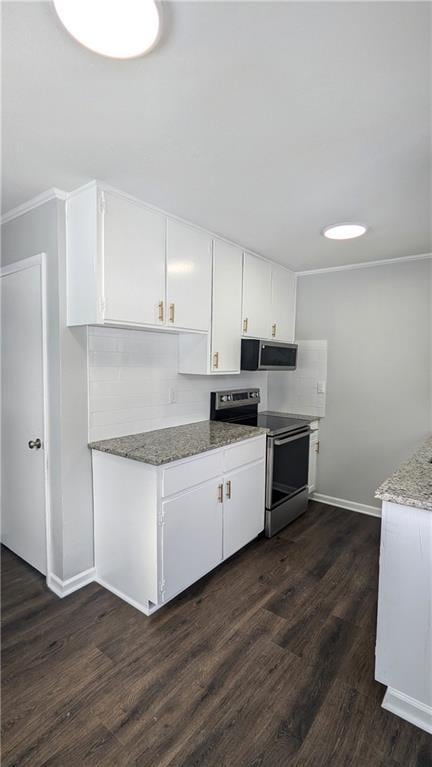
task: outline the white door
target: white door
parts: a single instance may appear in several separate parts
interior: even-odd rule
[[[241,249],[219,240],[214,240],[213,267],[213,296],[212,319],[212,350],[211,367],[212,371],[227,372],[240,372],[241,338],[242,284],[242,253]]]
[[[223,519],[223,555],[225,559],[256,537],[264,528],[265,506],[265,469],[264,460],[226,474],[225,481]]]
[[[252,255],[245,253],[244,258],[243,281],[243,324],[242,331],[244,336],[271,339],[271,264]]]
[[[210,326],[211,306],[211,278],[212,256],[212,240],[210,235],[183,223],[168,218],[167,225],[167,319],[168,325],[191,330],[208,331]]]
[[[104,318],[106,322],[113,322],[159,325],[163,323],[163,315],[165,295],[165,217],[161,214],[154,212],[135,202],[114,193],[104,193],[105,204],[103,213],[104,223],[103,229],[104,235],[104,293],[105,305]]]
[[[222,561],[222,506],[219,487],[223,480],[213,479],[207,483],[164,502],[162,506],[163,513],[162,536],[162,566],[165,596],[166,601],[196,581]]]
[[[296,278],[295,273],[282,267],[277,265],[273,265],[272,270],[272,337],[283,342],[291,343],[294,341],[295,327]]]
[[[41,266],[38,264],[1,276],[1,307],[2,426],[2,478],[1,541],[9,548],[42,573],[46,574],[46,547],[44,445],[44,390],[43,371]]]

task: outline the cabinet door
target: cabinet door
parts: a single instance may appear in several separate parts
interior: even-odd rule
[[[223,481],[215,479],[162,503],[163,520],[162,529],[162,568],[164,585],[165,601],[186,588],[216,566],[222,559],[222,504],[219,497],[219,486]]]
[[[271,338],[271,264],[250,254],[244,253],[243,282],[243,318],[242,335],[259,338]]]
[[[294,273],[278,265],[273,265],[272,270],[272,337],[284,342],[292,343],[294,341],[295,327],[296,276]]]
[[[194,330],[208,331],[210,326],[211,304],[211,274],[212,240],[209,234],[177,221],[168,219],[167,230],[167,324],[176,327]]]
[[[310,493],[314,491],[316,487],[317,464],[318,444],[319,446],[318,436],[318,432],[314,432],[310,435],[309,460],[309,464],[308,485]]]
[[[105,307],[104,314],[105,321],[110,321],[141,324],[162,324],[160,317],[160,302],[164,302],[165,292],[165,217],[161,214],[151,211],[140,204],[113,193],[104,193],[105,204],[103,214],[103,258]]]
[[[265,460],[255,463],[225,475],[225,484],[223,518],[223,555],[225,559],[257,536],[264,528],[265,506]]]
[[[240,368],[241,338],[242,266],[242,252],[239,248],[219,240],[214,240],[213,269],[212,319],[211,370],[221,372],[239,372]]]

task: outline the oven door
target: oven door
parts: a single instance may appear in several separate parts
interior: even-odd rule
[[[310,428],[307,428],[285,436],[267,438],[267,472],[266,495],[266,508],[270,510],[278,506],[286,501],[308,485],[309,451]]]

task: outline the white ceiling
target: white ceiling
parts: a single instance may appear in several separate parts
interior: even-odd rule
[[[53,186],[69,191],[95,177],[299,270],[430,252],[431,246],[431,75],[431,7],[429,2],[181,2],[165,4],[163,42],[149,56],[128,62],[102,58],[79,46],[61,27],[49,2],[3,2],[3,207],[6,211]],[[327,241],[320,234],[321,227],[337,221],[360,221],[372,227],[363,239],[344,243]]]

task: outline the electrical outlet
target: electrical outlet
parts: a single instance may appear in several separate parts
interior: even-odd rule
[[[169,394],[168,398],[169,400],[169,404],[173,404],[177,402],[177,393],[175,389],[171,388],[169,390]]]
[[[326,382],[324,381],[318,381],[317,384],[317,393],[320,394],[325,394],[326,390]]]

